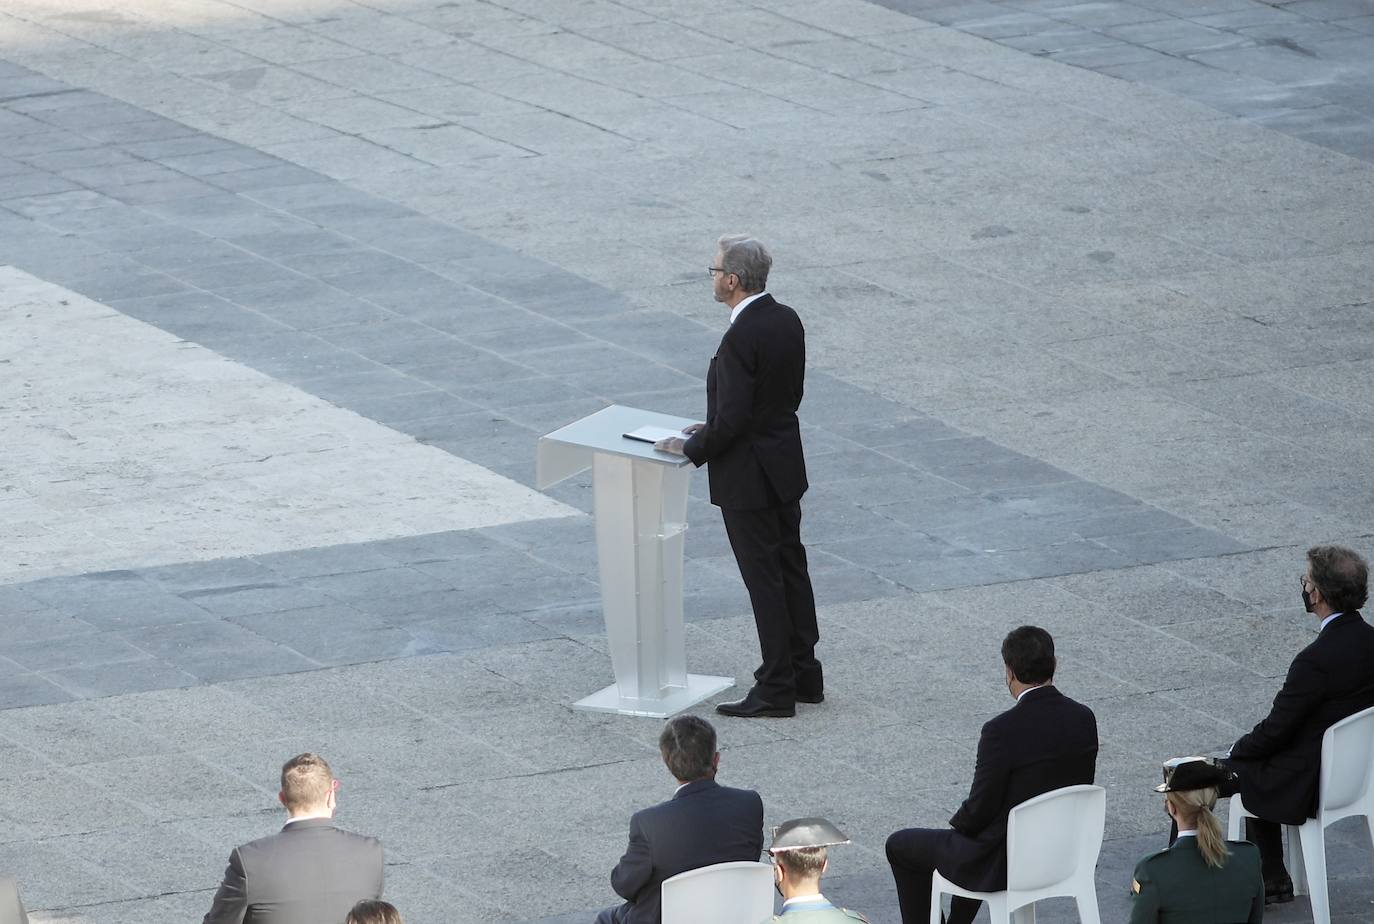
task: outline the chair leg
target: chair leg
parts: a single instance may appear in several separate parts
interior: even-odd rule
[[[942,924],[942,894],[937,883],[932,883],[930,902],[930,909],[929,924]]]
[[[1078,908],[1080,921],[1084,924],[1101,924],[1101,922],[1095,889],[1095,884],[1091,882],[1074,897]]]
[[[1033,902],[1020,907],[1011,913],[1011,924],[1035,924],[1035,907]]]
[[[1009,913],[1006,893],[997,893],[989,896],[985,899],[992,924],[1013,924],[1013,918]]]
[[[1228,840],[1242,840],[1242,823],[1245,813],[1239,794],[1234,794],[1231,798],[1229,804],[1227,836]]]
[[[1305,876],[1312,912],[1314,924],[1330,924],[1330,912],[1324,848],[1324,832],[1319,821],[1311,820],[1297,829],[1305,866]]]
[[[1306,844],[1301,835],[1303,826],[1296,826],[1284,825],[1284,832],[1287,848],[1289,873],[1293,882],[1295,894],[1300,895],[1308,894],[1309,890],[1307,867]]]

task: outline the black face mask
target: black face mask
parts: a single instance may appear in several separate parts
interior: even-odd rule
[[[1306,613],[1312,613],[1314,610],[1314,606],[1310,594],[1306,588],[1302,589],[1301,596]]]

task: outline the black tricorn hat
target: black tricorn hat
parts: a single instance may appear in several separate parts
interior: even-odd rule
[[[773,853],[796,849],[837,846],[850,843],[850,839],[831,823],[825,819],[817,817],[809,817],[786,821],[773,829],[773,844],[768,850]]]
[[[1163,783],[1155,787],[1155,792],[1184,791],[1195,790],[1219,786],[1224,783],[1235,779],[1236,774],[1225,767],[1215,758],[1198,756],[1171,758],[1163,764]]]

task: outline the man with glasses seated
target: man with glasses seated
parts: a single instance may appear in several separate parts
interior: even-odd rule
[[[1299,576],[1304,609],[1317,621],[1317,638],[1296,655],[1266,717],[1232,746],[1226,764],[1238,774],[1238,787],[1247,810],[1258,817],[1247,820],[1247,838],[1258,846],[1262,858],[1266,903],[1293,901],[1293,883],[1284,865],[1280,824],[1299,825],[1316,815],[1322,738],[1329,726],[1374,705],[1374,628],[1364,621],[1358,610],[1367,599],[1368,564],[1357,552],[1343,546],[1321,545],[1307,550],[1307,570]]]

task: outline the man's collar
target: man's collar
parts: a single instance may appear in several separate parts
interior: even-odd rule
[[[730,318],[731,325],[734,323],[742,312],[748,305],[767,294],[766,292],[760,292],[749,296],[739,302],[732,310]]]
[[[700,779],[681,783],[675,790],[672,798],[676,799],[682,796],[689,795],[705,788],[716,785],[714,779],[707,777]]]
[[[1019,703],[1025,695],[1033,691],[1044,689],[1052,686],[1052,682],[1048,682],[1035,686],[1029,687],[1017,695],[1016,700]]]
[[[1341,612],[1337,612],[1325,617],[1320,624],[1319,631],[1324,630],[1331,622],[1344,614]]]
[[[333,821],[332,817],[324,816],[300,816],[302,817],[290,818],[283,825],[283,830],[289,830],[333,825]]]
[[[820,892],[812,894],[795,896],[784,900],[783,905],[784,908],[790,904],[796,903],[800,904],[805,903],[829,903]]]

